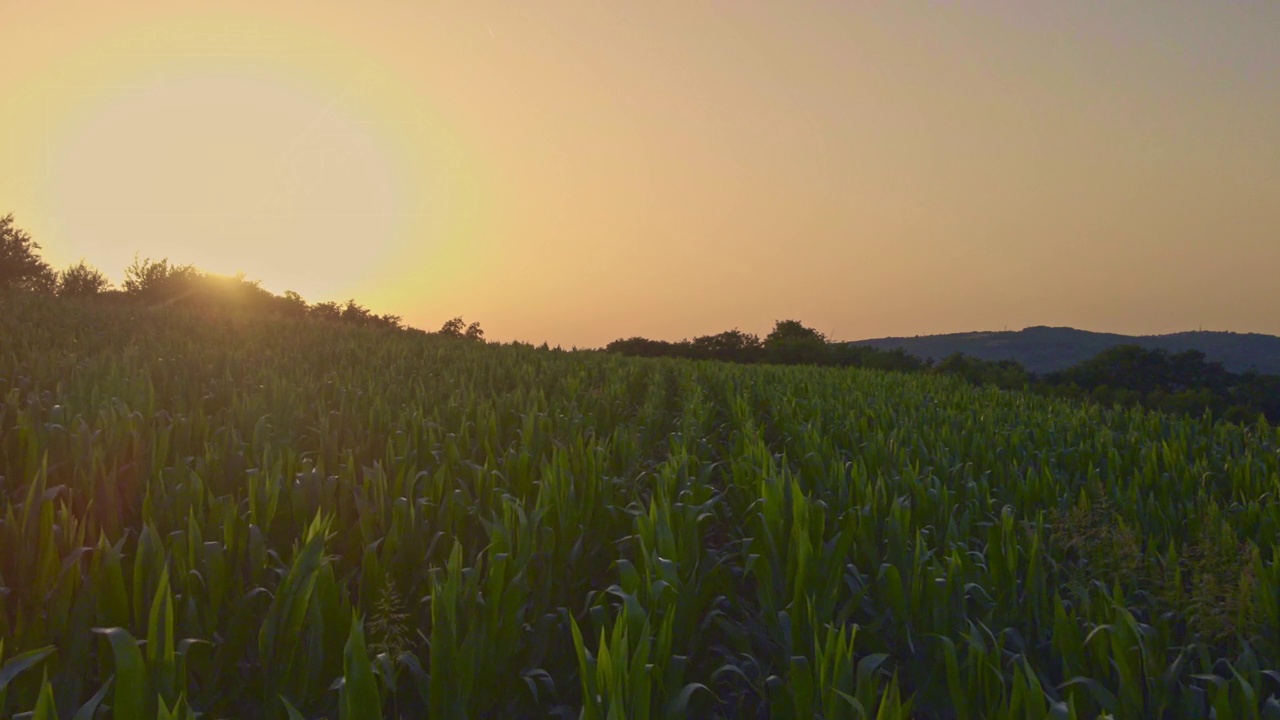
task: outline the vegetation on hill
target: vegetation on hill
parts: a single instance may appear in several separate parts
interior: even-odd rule
[[[1064,327],[1041,327],[1028,327],[1020,331],[977,332],[909,337],[895,337],[855,341],[858,345],[888,350],[901,348],[919,358],[942,358],[958,353],[984,360],[1014,360],[1036,374],[1056,372],[1089,359],[1111,348],[1122,346],[1136,346],[1149,350],[1162,350],[1172,354],[1193,350],[1202,351],[1210,361],[1220,362],[1228,370],[1239,373],[1250,372],[1280,374],[1280,337],[1251,333],[1196,331],[1164,335],[1138,336],[1091,332]]]
[[[265,316],[296,319],[306,317],[360,326],[403,329],[402,319],[397,315],[375,313],[355,301],[310,303],[292,290],[277,296],[243,275],[223,276],[203,271],[193,265],[172,263],[168,260],[137,259],[125,269],[123,287],[116,291],[104,273],[83,261],[57,272],[38,255],[40,247],[28,234],[15,225],[13,215],[0,218],[0,293],[17,291],[154,307],[176,305],[196,311],[245,316]],[[478,322],[466,327],[454,327],[461,317],[446,322],[440,331],[447,335],[459,334],[478,341],[484,338]]]
[[[637,337],[611,342],[606,351],[644,357],[672,357],[746,363],[801,364],[957,375],[972,383],[1089,400],[1108,405],[1118,403],[1195,416],[1206,412],[1237,422],[1249,423],[1261,416],[1280,423],[1280,377],[1251,371],[1232,373],[1197,349],[1171,354],[1164,349],[1109,344],[1122,337],[1057,328],[1029,328],[1019,333],[986,333],[850,343],[835,342],[797,320],[780,320],[765,338],[736,329],[677,342],[658,341]],[[164,260],[137,259],[126,271],[122,291],[115,291],[104,274],[82,261],[58,273],[39,257],[39,246],[7,216],[0,218],[0,292],[10,290],[141,303],[151,307],[176,304],[208,312],[263,315],[286,318],[307,317],[368,327],[403,328],[400,316],[376,314],[354,301],[310,303],[293,291],[276,296],[242,274],[228,278]],[[1038,366],[1057,364],[1056,356],[1078,354],[1086,347],[1103,347],[1102,351],[1066,369],[1039,375],[1015,360],[1003,358],[1006,353],[1030,355]],[[913,353],[959,341],[973,343],[985,338],[978,352],[1000,356],[998,360],[953,351],[936,362]],[[446,321],[438,332],[444,335],[483,341],[483,329],[458,317]],[[1144,338],[1152,342],[1180,341],[1207,333]],[[904,345],[915,341],[914,352]]]
[[[674,342],[635,337],[613,341],[604,348],[608,352],[645,357],[672,357],[700,360],[713,360],[744,363],[805,364],[844,367],[863,367],[884,370],[919,371],[928,367],[928,363],[902,351],[885,351],[829,342],[825,336],[795,320],[784,320],[776,323],[774,330],[763,340],[756,335],[735,330]]]
[[[679,717],[772,718],[1177,718],[1274,717],[1280,702],[1279,506],[1280,432],[1264,422],[1247,427],[976,387],[947,374],[639,359],[604,353],[569,353],[348,324],[252,314],[217,323],[200,305],[87,302],[22,293],[6,296],[0,336],[0,716],[156,718]],[[806,359],[815,337],[787,324],[771,351]]]
[[[1280,376],[1229,372],[1219,363],[1206,361],[1204,353],[1192,350],[1171,354],[1163,350],[1150,350],[1135,346],[1122,346],[1113,348],[1063,371],[1046,375],[1037,385],[1037,390],[1069,397],[1084,397],[1103,404],[1135,404],[1172,413],[1199,414],[1208,411],[1216,416],[1238,422],[1253,422],[1261,413],[1273,422],[1280,421]]]
[[[984,360],[955,352],[937,362],[921,359],[900,348],[885,351],[868,345],[829,342],[821,334],[793,320],[779,321],[766,340],[735,330],[678,342],[655,341],[636,337],[608,344],[606,351],[648,357],[672,357],[753,363],[802,364],[956,375],[971,383],[1093,401],[1108,406],[1115,404],[1136,405],[1172,413],[1199,415],[1207,412],[1235,422],[1251,423],[1261,416],[1280,423],[1280,376],[1229,372],[1220,363],[1207,361],[1204,353],[1192,350],[1171,354],[1163,350],[1128,346],[1113,347],[1064,371],[1042,375],[1033,374],[1015,360]]]

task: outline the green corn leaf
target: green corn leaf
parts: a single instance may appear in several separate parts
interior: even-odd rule
[[[24,672],[34,667],[54,653],[56,649],[54,646],[48,646],[14,656],[0,665],[0,693],[4,693],[12,680]],[[0,651],[3,651],[3,641],[0,639]],[[1,700],[4,695],[0,695]]]
[[[147,713],[147,707],[153,699],[145,663],[136,641],[128,631],[122,628],[95,629],[95,632],[104,635],[108,639],[115,662],[115,684],[112,696],[113,711],[118,718],[144,718],[153,713]]]
[[[43,683],[33,715],[33,720],[59,720],[54,697],[52,685],[46,679]]]
[[[381,698],[373,668],[368,656],[364,636],[363,623],[353,614],[351,629],[344,653],[344,682],[341,692],[340,720],[378,720],[382,719]]]
[[[107,679],[93,696],[77,710],[72,720],[94,720],[99,708],[102,704],[114,682],[114,676]]]
[[[285,697],[281,696],[279,698],[285,709],[289,720],[307,720]]]

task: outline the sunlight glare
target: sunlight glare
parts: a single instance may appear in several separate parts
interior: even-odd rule
[[[122,92],[101,104],[76,125],[52,165],[52,201],[65,225],[70,251],[102,258],[94,237],[134,234],[139,255],[192,263],[219,272],[270,268],[269,281],[318,296],[329,296],[373,269],[391,249],[397,216],[404,203],[394,161],[369,122],[344,107],[341,98],[312,94],[277,75],[222,69],[177,73]]]

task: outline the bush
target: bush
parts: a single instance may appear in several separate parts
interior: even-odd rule
[[[106,276],[100,271],[81,260],[78,264],[69,267],[58,274],[57,293],[61,296],[77,296],[96,295],[111,288],[111,284]]]
[[[134,263],[125,270],[124,290],[131,295],[152,302],[170,302],[190,295],[194,290],[194,284],[203,274],[191,264],[183,265],[170,264],[167,258],[155,262],[149,258],[141,260],[135,259]]]

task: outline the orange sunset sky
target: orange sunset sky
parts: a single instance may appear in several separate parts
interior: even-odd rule
[[[1272,2],[539,2],[0,2],[0,215],[11,211],[57,268],[84,258],[118,281],[136,253],[260,279],[272,291],[296,290],[312,301],[352,299],[430,330],[456,314],[482,323],[489,338],[593,346],[628,335],[675,339],[737,327],[763,334],[777,318],[797,318],[839,339],[1053,325],[1143,334],[1202,328],[1280,333],[1280,3]]]

